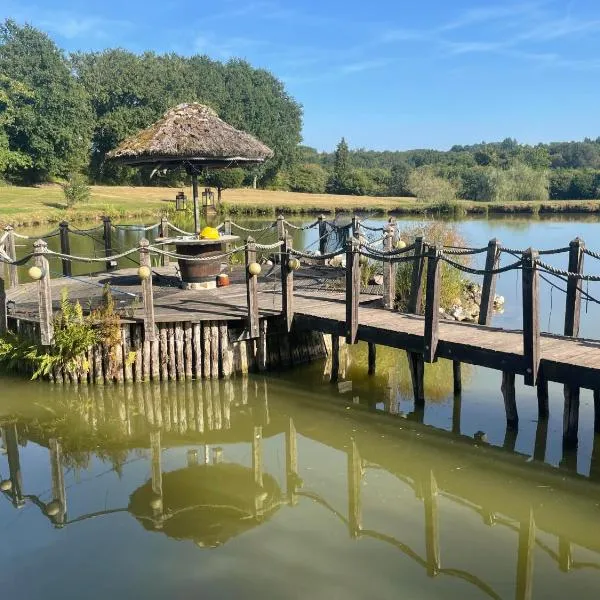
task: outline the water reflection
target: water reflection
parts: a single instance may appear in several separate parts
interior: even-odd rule
[[[482,436],[475,440],[429,429],[414,420],[366,411],[360,404],[330,402],[318,395],[303,394],[281,381],[244,379],[240,381],[79,389],[77,401],[60,404],[25,404],[0,420],[4,457],[0,457],[1,489],[11,508],[0,507],[0,527],[13,523],[11,536],[18,536],[24,521],[12,522],[10,511],[22,511],[23,518],[33,522],[32,506],[56,527],[69,532],[68,542],[90,549],[95,545],[93,530],[70,529],[77,524],[102,519],[102,527],[116,535],[125,524],[113,520],[120,513],[131,516],[142,527],[121,529],[130,541],[124,544],[152,569],[153,561],[172,563],[170,546],[155,545],[161,541],[193,542],[192,550],[221,548],[248,557],[279,531],[287,543],[272,556],[272,570],[291,559],[299,561],[295,579],[319,571],[311,560],[314,548],[325,545],[333,555],[346,552],[350,540],[369,551],[350,561],[336,577],[343,588],[353,569],[367,578],[382,560],[390,569],[386,576],[394,586],[410,586],[419,596],[468,597],[514,598],[561,597],[557,592],[569,589],[578,597],[589,597],[600,590],[600,543],[592,525],[599,516],[600,488],[594,474],[589,480],[486,444]],[[18,542],[42,580],[49,576],[33,552],[36,536],[45,536],[39,525]],[[269,597],[285,597],[286,582],[277,580]],[[372,579],[373,594],[387,597],[384,581]],[[56,596],[70,594],[69,582],[55,583]],[[152,551],[144,560],[148,543],[140,532],[153,536]],[[124,559],[117,547],[108,564]],[[175,591],[180,583],[174,574],[168,585]],[[8,569],[2,569],[4,582],[12,580]],[[244,538],[252,541],[251,547],[240,545]],[[365,597],[350,589],[348,597]],[[146,577],[158,586],[150,570]],[[346,540],[336,534],[342,526]]]

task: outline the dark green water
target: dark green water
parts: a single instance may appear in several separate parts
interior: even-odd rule
[[[0,584],[7,595],[22,598],[166,598],[597,598],[600,592],[600,540],[596,526],[600,509],[600,439],[594,440],[592,395],[582,390],[578,450],[565,455],[562,449],[562,388],[550,385],[550,420],[538,424],[535,391],[516,382],[520,422],[517,434],[506,431],[499,373],[477,368],[464,369],[462,397],[453,398],[451,366],[445,361],[426,366],[426,407],[415,412],[405,356],[399,352],[378,348],[377,375],[366,376],[366,348],[359,344],[345,359],[342,387],[328,383],[326,361],[279,374],[220,382],[92,388],[61,387],[1,377],[0,420],[2,431],[0,522]],[[507,219],[458,223],[469,243],[477,247],[496,235],[506,246],[545,248],[564,245],[578,234],[593,248],[597,222],[564,220],[525,221]],[[518,327],[520,288],[513,274],[500,276],[498,292],[506,296],[507,310],[493,324]],[[560,331],[564,301],[559,292],[543,286],[543,330]],[[599,335],[597,304],[584,305],[582,329],[589,338]],[[311,233],[296,234],[296,248],[312,243]],[[141,234],[128,231],[121,245],[129,245]],[[591,259],[585,270],[599,272]],[[72,251],[90,251],[84,242]]]

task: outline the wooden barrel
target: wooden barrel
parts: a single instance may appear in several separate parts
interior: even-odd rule
[[[214,260],[192,261],[188,261],[184,259],[178,259],[182,281],[186,283],[202,283],[213,279],[220,273],[222,260],[223,259],[217,258]],[[200,256],[204,257],[219,256],[223,254],[221,241],[215,241],[215,244],[193,245],[184,244],[176,246],[178,254],[189,256]]]

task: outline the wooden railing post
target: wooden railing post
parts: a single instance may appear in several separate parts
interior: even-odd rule
[[[287,235],[285,227],[285,217],[281,214],[277,216],[276,225],[277,241],[284,241]],[[281,263],[283,256],[280,252],[280,254],[275,253],[275,263]]]
[[[422,296],[423,287],[422,284],[422,280],[424,268],[424,255],[426,251],[426,247],[422,235],[415,238],[414,254],[415,258],[412,275],[410,295],[407,308],[407,311],[412,314],[421,314]]]
[[[7,226],[3,229],[7,234],[5,241],[5,252],[14,262],[16,259],[16,254],[14,230],[12,226]],[[17,265],[12,264],[8,264],[8,285],[9,289],[17,286],[19,282]]]
[[[384,260],[383,265],[383,297],[384,307],[388,309],[393,309],[395,301],[396,268],[394,263],[390,260]],[[394,248],[395,230],[394,224],[389,224],[384,229],[384,251],[389,252]]]
[[[110,217],[104,216],[106,217],[102,217],[103,223],[103,232],[104,246],[105,256],[108,257],[112,255],[112,225]],[[113,270],[116,267],[112,265],[112,261],[107,260],[106,265],[106,270],[109,271]]]
[[[360,232],[360,224],[359,219],[357,215],[353,215],[351,223],[351,235],[354,237],[358,237]]]
[[[346,337],[347,343],[356,343],[356,339],[358,326],[358,310],[360,294],[360,284],[359,243],[358,238],[352,236],[346,243]]]
[[[232,222],[231,220],[228,216],[224,221],[224,235],[231,235],[232,233]]]
[[[490,272],[498,268],[500,256],[499,248],[500,244],[495,237],[489,241],[488,245],[483,282],[481,296],[479,317],[478,321],[480,325],[490,325],[492,318],[495,294],[497,275]]]
[[[569,277],[567,284],[566,303],[564,333],[565,336],[577,337],[579,335],[581,300],[581,280],[576,277]],[[583,274],[584,258],[584,242],[579,237],[569,243],[569,252],[568,271],[571,273]]]
[[[154,309],[153,296],[153,290],[151,264],[151,257],[148,249],[149,245],[149,241],[144,238],[139,241],[140,265],[140,269],[144,268],[144,271],[140,271],[141,279],[142,295],[144,311],[144,337],[145,341],[156,342],[156,333]]]
[[[248,320],[249,339],[255,339],[259,337],[259,321],[258,298],[258,286],[257,275],[250,273],[250,265],[255,264],[257,255],[255,242],[252,237],[248,237],[245,252],[246,280],[247,294]]]
[[[424,332],[424,357],[425,361],[431,363],[436,360],[436,354],[439,337],[439,318],[440,296],[440,262],[436,246],[431,246],[428,250],[425,317]]]
[[[320,214],[318,218],[318,225],[319,247],[319,251],[322,256],[326,253],[326,248],[327,238],[326,240],[327,232],[327,227],[324,215]],[[324,264],[326,260],[322,259],[322,264]]]
[[[7,330],[7,320],[6,297],[6,290],[4,276],[0,271],[0,335],[6,334]]]
[[[293,270],[290,266],[290,261],[294,260],[290,251],[292,247],[292,237],[285,235],[283,241],[281,248],[281,273],[282,295],[282,311],[285,321],[288,333],[291,329],[294,313],[293,278]]]
[[[68,222],[63,221],[59,224],[60,240],[60,250],[62,254],[70,255],[70,251],[69,228]],[[71,277],[72,273],[72,268],[71,261],[63,258],[62,261],[62,268],[63,276]]]
[[[523,305],[523,343],[525,367],[524,381],[526,385],[532,386],[536,384],[540,358],[539,294],[539,277],[537,267],[538,252],[530,248],[523,255],[522,283]]]
[[[169,226],[167,217],[163,216],[160,221],[159,230],[159,236],[164,239],[169,237]],[[169,266],[170,262],[169,256],[161,255],[161,266]]]
[[[39,239],[34,244],[35,260],[35,264],[41,271],[41,276],[38,282],[38,296],[41,344],[45,346],[50,346],[53,342],[54,333],[52,303],[50,281],[50,275],[49,264],[46,255],[48,249],[46,241]]]

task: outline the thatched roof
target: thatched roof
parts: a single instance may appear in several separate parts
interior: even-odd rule
[[[131,165],[155,165],[160,164],[166,167],[178,164],[189,164],[218,168],[261,163],[273,156],[273,151],[250,134],[236,129],[219,118],[215,111],[209,107],[198,103],[179,104],[171,109],[157,122],[122,142],[118,147],[107,154],[107,159]]]

